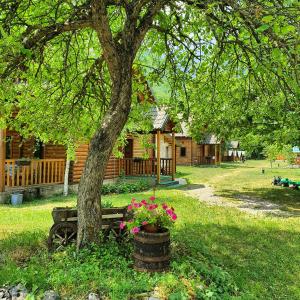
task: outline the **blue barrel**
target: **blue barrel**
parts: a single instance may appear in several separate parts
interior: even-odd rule
[[[17,194],[12,194],[11,197],[11,204],[14,205],[21,205],[23,201],[23,194],[19,193],[15,193]]]

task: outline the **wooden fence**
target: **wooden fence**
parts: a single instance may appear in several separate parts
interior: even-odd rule
[[[8,187],[23,187],[36,185],[51,184],[59,184],[64,182],[65,159],[42,159],[30,160],[26,161],[11,159],[7,159],[9,160],[5,160],[5,185]]]
[[[128,176],[153,176],[157,175],[157,159],[153,159],[133,158],[125,158],[121,160],[121,170],[123,170],[125,175]],[[161,169],[161,174],[164,175],[171,175],[172,173],[172,159],[170,158],[162,158],[160,159]]]

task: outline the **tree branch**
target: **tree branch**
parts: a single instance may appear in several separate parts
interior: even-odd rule
[[[112,78],[115,78],[116,71],[119,67],[119,51],[118,42],[114,40],[109,23],[107,12],[107,2],[104,0],[92,0],[92,14],[93,24],[98,36],[100,42],[103,49],[104,56],[107,63],[110,74]]]

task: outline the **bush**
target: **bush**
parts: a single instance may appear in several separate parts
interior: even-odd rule
[[[151,186],[149,182],[145,180],[140,180],[131,183],[127,182],[120,182],[113,184],[107,184],[103,185],[102,190],[102,195],[112,194],[113,193],[117,194],[132,193],[148,190],[152,187]]]

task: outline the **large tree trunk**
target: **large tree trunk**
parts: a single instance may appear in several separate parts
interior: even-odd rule
[[[92,242],[98,242],[100,236],[102,219],[101,212],[101,192],[106,166],[113,149],[115,143],[126,123],[130,111],[132,90],[132,63],[131,59],[124,59],[123,63],[115,73],[118,74],[113,80],[113,84],[111,96],[110,106],[103,119],[101,124],[90,142],[90,147],[84,170],[80,181],[78,195],[78,233],[77,248]]]

